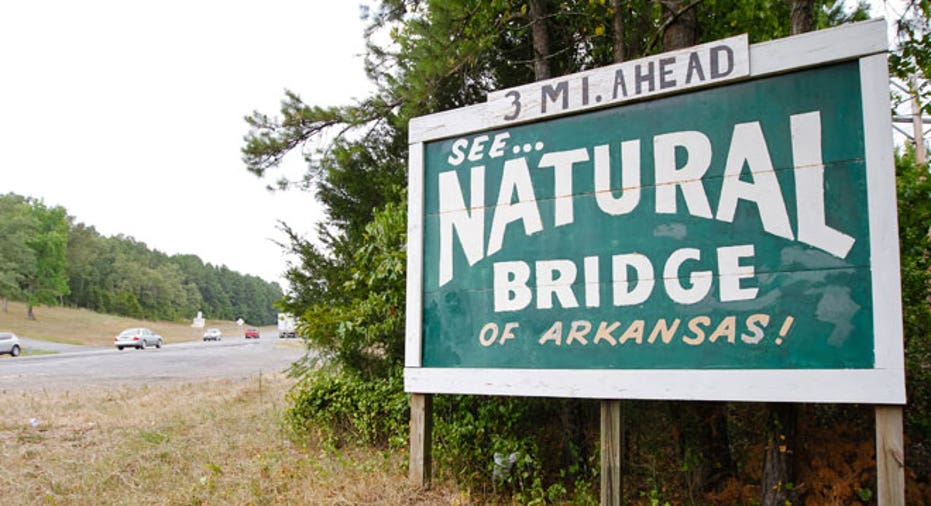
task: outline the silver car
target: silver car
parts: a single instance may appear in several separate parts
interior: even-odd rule
[[[130,328],[122,332],[114,338],[114,344],[119,351],[127,347],[131,347],[142,350],[151,345],[161,349],[163,342],[163,337],[146,328]]]
[[[221,341],[222,334],[220,330],[216,328],[207,328],[203,335],[203,341]]]
[[[14,357],[19,356],[21,352],[21,348],[18,337],[14,334],[10,332],[0,332],[0,354],[9,354]]]

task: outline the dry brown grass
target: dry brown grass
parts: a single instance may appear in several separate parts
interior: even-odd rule
[[[192,328],[189,322],[174,322],[150,321],[96,313],[90,310],[43,306],[35,308],[36,321],[31,321],[26,318],[26,304],[10,301],[7,313],[0,311],[0,330],[11,331],[21,336],[58,342],[98,346],[112,346],[114,336],[124,329],[134,327],[147,327],[162,335],[168,343],[198,340],[202,338],[203,329]],[[212,320],[207,319],[206,326],[220,328],[224,336],[241,336],[242,332],[235,322]],[[262,327],[266,330],[274,327]]]
[[[57,392],[0,392],[4,399],[0,430],[0,505],[58,504],[79,505],[120,504],[256,504],[465,504],[468,498],[439,485],[428,492],[413,490],[406,481],[406,455],[365,449],[326,452],[289,442],[278,420],[285,405],[285,393],[293,381],[279,374],[246,379],[141,388],[118,387]]]

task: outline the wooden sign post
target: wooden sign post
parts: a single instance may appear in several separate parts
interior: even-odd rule
[[[619,399],[859,403],[899,406],[905,402],[896,206],[884,23],[880,19],[753,45],[741,36],[491,93],[486,103],[413,119],[410,124],[407,326],[404,389],[414,394],[412,434],[412,481],[425,484],[429,477],[429,402],[425,394],[444,393],[592,398],[603,400],[603,502],[620,501]],[[894,416],[877,407],[880,461],[896,453]]]
[[[882,506],[905,505],[905,470],[903,431],[903,408],[899,406],[878,405],[875,409],[877,481],[877,505]]]
[[[621,463],[622,459],[623,441],[623,427],[621,405],[621,400],[602,400],[601,405],[601,493],[600,498],[602,506],[620,506],[623,502],[623,479]]]
[[[410,449],[409,476],[411,483],[420,488],[428,488],[432,479],[432,394],[411,394]]]

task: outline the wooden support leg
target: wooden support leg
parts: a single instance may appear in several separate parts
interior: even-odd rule
[[[429,488],[432,477],[432,449],[431,445],[432,433],[432,394],[412,394],[411,399],[410,444],[409,480],[414,486],[425,489]]]
[[[606,506],[618,506],[622,504],[623,476],[621,470],[622,427],[621,400],[602,400],[601,406],[601,505]]]
[[[877,491],[877,506],[905,506],[905,467],[903,436],[903,408],[899,406],[876,405],[875,410],[876,437]]]

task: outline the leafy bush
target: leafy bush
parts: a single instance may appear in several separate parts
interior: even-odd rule
[[[580,504],[596,503],[592,496],[596,458],[589,449],[593,447],[592,441],[577,442],[577,438],[567,436],[563,422],[584,412],[589,428],[596,418],[596,403],[588,405],[566,400],[465,396],[435,396],[434,401],[434,470],[473,490],[515,499],[522,504],[540,504],[573,500]],[[303,376],[290,392],[288,398],[289,407],[285,413],[286,424],[295,437],[316,436],[328,447],[358,444],[397,449],[408,446],[409,396],[403,392],[403,384],[400,372],[383,379],[368,379],[333,368],[323,368]],[[575,483],[573,492],[566,488],[567,484]]]
[[[434,470],[444,472],[472,490],[491,489],[493,493],[509,496],[521,504],[538,504],[563,501],[588,497],[587,492],[595,472],[592,436],[596,434],[598,416],[597,402],[572,400],[510,397],[458,396],[435,396],[434,401]],[[574,483],[576,490],[570,491],[565,485]]]
[[[293,387],[288,397],[290,406],[285,414],[286,423],[295,434],[319,434],[326,443],[336,446],[356,443],[395,448],[406,446],[409,414],[409,400],[403,390],[400,372],[387,378],[374,380],[365,380],[358,376],[324,369],[312,374],[305,374],[301,381]]]
[[[911,443],[907,447],[907,460],[911,468],[921,475],[931,474],[931,453],[926,448],[931,437],[931,305],[931,230],[927,227],[931,221],[931,182],[928,175],[928,166],[916,164],[914,149],[909,145],[901,156],[896,156],[896,169],[899,213],[899,232],[901,259],[903,314],[905,341],[906,379],[908,402],[905,413],[905,431]]]
[[[315,351],[316,360],[309,359],[295,371],[299,376],[317,374],[315,362],[323,362],[333,369],[374,381],[380,381],[393,374],[400,375],[404,354],[406,287],[406,209],[402,203],[392,203],[374,212],[373,220],[365,226],[363,235],[364,241],[351,251],[341,253],[344,257],[329,259],[318,256],[315,261],[329,263],[326,269],[330,279],[299,297],[292,293],[281,307],[300,315],[299,334],[305,337],[309,347]]]

